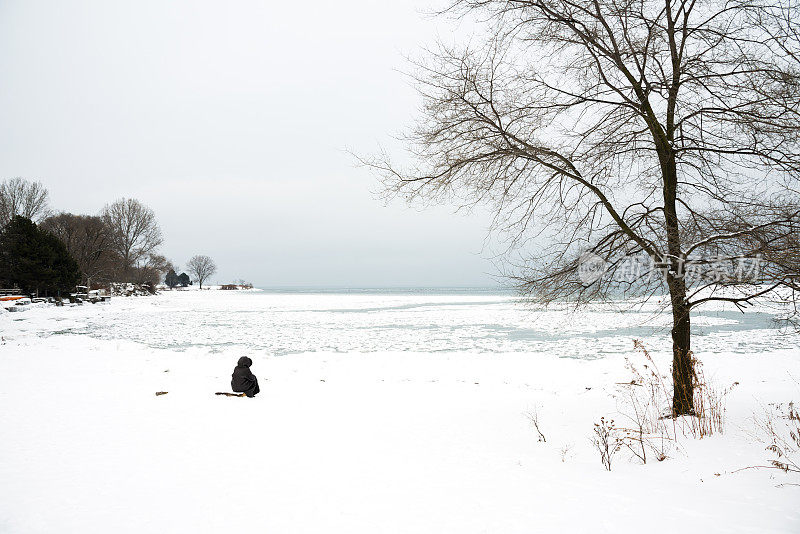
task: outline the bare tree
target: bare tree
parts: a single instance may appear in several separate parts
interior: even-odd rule
[[[427,52],[415,76],[425,105],[416,127],[405,137],[413,163],[404,167],[392,163],[386,154],[365,161],[383,176],[388,192],[412,199],[458,200],[466,206],[485,201],[495,212],[494,228],[508,237],[509,249],[517,259],[513,275],[522,290],[538,303],[564,299],[585,302],[621,292],[636,297],[667,293],[673,319],[673,414],[692,414],[694,365],[691,349],[690,311],[706,302],[725,301],[742,307],[780,287],[796,296],[798,268],[784,261],[798,239],[800,208],[796,186],[800,173],[800,51],[798,2],[792,0],[457,0],[442,15],[476,20],[482,30],[467,47],[440,46]]]
[[[172,262],[162,255],[156,254],[149,254],[146,259],[141,260],[132,270],[130,278],[133,283],[146,287],[151,293],[155,293],[158,285],[163,278],[163,276],[173,268]]]
[[[33,182],[17,177],[0,182],[0,228],[6,225],[16,214],[32,220],[37,223],[48,215],[48,191],[41,182]]]
[[[41,225],[42,228],[56,235],[65,245],[70,255],[77,261],[83,276],[83,283],[90,287],[92,283],[105,283],[110,282],[115,266],[116,255],[111,251],[111,242],[108,228],[101,218],[97,216],[77,215],[66,213],[61,213],[44,220]]]
[[[146,262],[162,243],[161,231],[153,211],[135,199],[122,198],[104,208],[101,216],[108,229],[113,250],[119,256],[121,265],[119,274],[128,280],[133,274],[133,269],[141,262]]]
[[[201,255],[195,255],[187,262],[187,270],[193,275],[194,279],[198,281],[201,291],[203,282],[211,276],[217,271],[217,267],[213,260],[209,256]]]

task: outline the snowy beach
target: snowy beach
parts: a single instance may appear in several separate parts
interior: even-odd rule
[[[696,315],[694,345],[707,379],[722,389],[739,382],[726,397],[725,431],[702,439],[680,434],[665,461],[640,462],[620,451],[610,472],[604,469],[590,440],[599,418],[624,420],[622,384],[632,380],[626,361],[643,362],[632,341],[642,340],[665,375],[669,368],[668,316],[658,314],[658,303],[624,311],[598,305],[575,313],[567,309],[533,310],[498,292],[267,292],[175,291],[148,298],[115,299],[111,304],[68,308],[42,307],[19,313],[0,313],[0,429],[0,532],[214,532],[218,531],[378,533],[666,532],[798,532],[800,525],[800,480],[775,469],[742,469],[767,464],[770,457],[754,420],[769,404],[800,400],[800,355],[796,337],[780,332],[767,308],[745,314],[709,307]],[[230,374],[239,356],[250,356],[263,393],[252,399],[217,397],[214,392],[230,390]],[[541,441],[529,418],[535,412],[546,441]]]

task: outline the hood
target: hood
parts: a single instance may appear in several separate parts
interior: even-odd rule
[[[237,366],[244,367],[248,367],[248,368],[253,364],[252,360],[248,357],[242,357],[237,361]]]

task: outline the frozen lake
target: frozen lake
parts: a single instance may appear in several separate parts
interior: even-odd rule
[[[655,350],[668,350],[670,317],[657,301],[635,307],[626,303],[595,304],[578,311],[562,305],[541,309],[528,306],[509,293],[474,290],[438,290],[430,291],[381,291],[321,292],[299,291],[208,292],[184,291],[165,292],[153,298],[115,298],[112,304],[43,310],[32,324],[32,313],[13,314],[13,326],[21,330],[36,329],[39,335],[86,334],[97,339],[128,340],[156,348],[180,351],[190,348],[212,351],[242,351],[281,355],[315,352],[416,352],[549,353],[564,357],[590,359],[632,350],[631,339],[640,339]],[[694,349],[698,352],[754,353],[796,346],[796,338],[783,335],[769,310],[740,311],[709,306],[693,313]]]

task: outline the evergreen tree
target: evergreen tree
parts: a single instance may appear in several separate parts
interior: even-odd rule
[[[165,284],[171,289],[179,285],[180,281],[178,276],[173,269],[170,269],[168,273],[166,274],[165,279]]]
[[[184,272],[185,273],[181,273],[178,277],[178,280],[179,284],[183,287],[188,287],[186,286],[191,285],[191,281],[189,276]]]
[[[37,227],[30,219],[16,215],[0,232],[0,284],[7,287],[19,287],[23,292],[50,295],[71,291],[80,280],[81,274],[77,262],[69,254],[65,246],[58,237]]]

